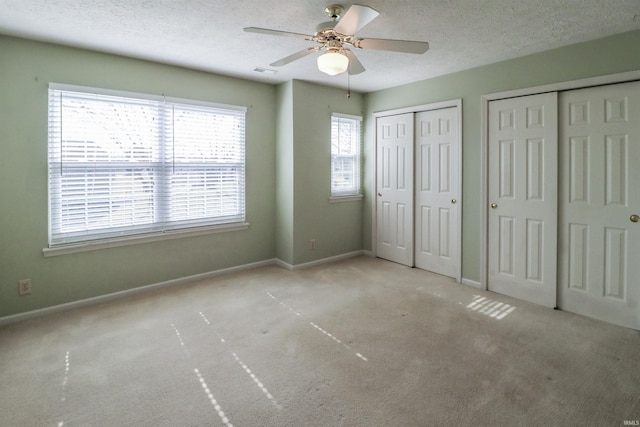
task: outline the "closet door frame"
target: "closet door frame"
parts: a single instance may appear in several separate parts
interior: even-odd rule
[[[482,189],[481,202],[481,246],[480,251],[481,261],[480,282],[476,285],[483,290],[488,290],[488,227],[490,203],[488,199],[489,193],[488,171],[489,159],[489,101],[532,95],[550,92],[555,92],[628,82],[640,80],[640,70],[631,72],[619,73],[551,84],[509,91],[483,95],[481,99],[481,182]],[[470,279],[465,281],[472,282]]]
[[[459,262],[457,274],[455,278],[456,282],[461,283],[462,279],[462,229],[463,201],[462,163],[463,151],[462,98],[451,100],[414,106],[398,109],[375,112],[372,115],[375,123],[378,117],[390,116],[408,113],[416,113],[447,108],[455,107],[458,114],[458,135],[460,144],[457,162],[459,189],[458,203],[459,203],[457,220],[455,226],[457,228],[458,242],[457,254]],[[372,239],[371,246],[373,249],[373,255],[377,256],[377,209],[376,196],[374,193],[372,207]],[[378,171],[376,165],[373,188],[375,193],[377,187],[378,177]],[[376,157],[377,155],[377,135],[374,133],[374,142]],[[377,125],[373,127],[377,131]]]

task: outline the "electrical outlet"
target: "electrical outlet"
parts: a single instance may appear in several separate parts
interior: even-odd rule
[[[32,284],[31,279],[24,279],[19,281],[18,286],[19,284],[19,290],[18,288],[19,294],[20,296],[29,295],[31,294],[32,290]]]
[[[310,248],[311,250],[315,250],[316,248],[316,239],[310,239]]]

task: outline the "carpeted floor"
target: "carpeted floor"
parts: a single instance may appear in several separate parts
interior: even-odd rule
[[[619,426],[640,421],[640,334],[635,331],[464,286],[435,274],[364,256],[294,272],[270,266],[53,315],[0,328],[0,424],[10,426],[576,426]]]

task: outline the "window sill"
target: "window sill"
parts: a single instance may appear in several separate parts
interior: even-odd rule
[[[91,251],[124,246],[168,240],[234,231],[245,230],[249,228],[250,223],[235,223],[230,224],[171,231],[135,236],[115,238],[89,242],[85,242],[62,245],[50,248],[45,248],[42,250],[44,257],[50,257]]]
[[[354,201],[358,201],[363,199],[363,195],[361,194],[357,194],[355,195],[333,196],[330,197],[329,200],[330,203],[337,203]]]

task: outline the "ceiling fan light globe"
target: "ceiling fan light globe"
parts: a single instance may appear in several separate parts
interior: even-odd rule
[[[333,76],[347,71],[349,63],[349,59],[344,55],[333,51],[329,51],[324,54],[319,56],[317,60],[318,69],[323,72],[329,75]]]

